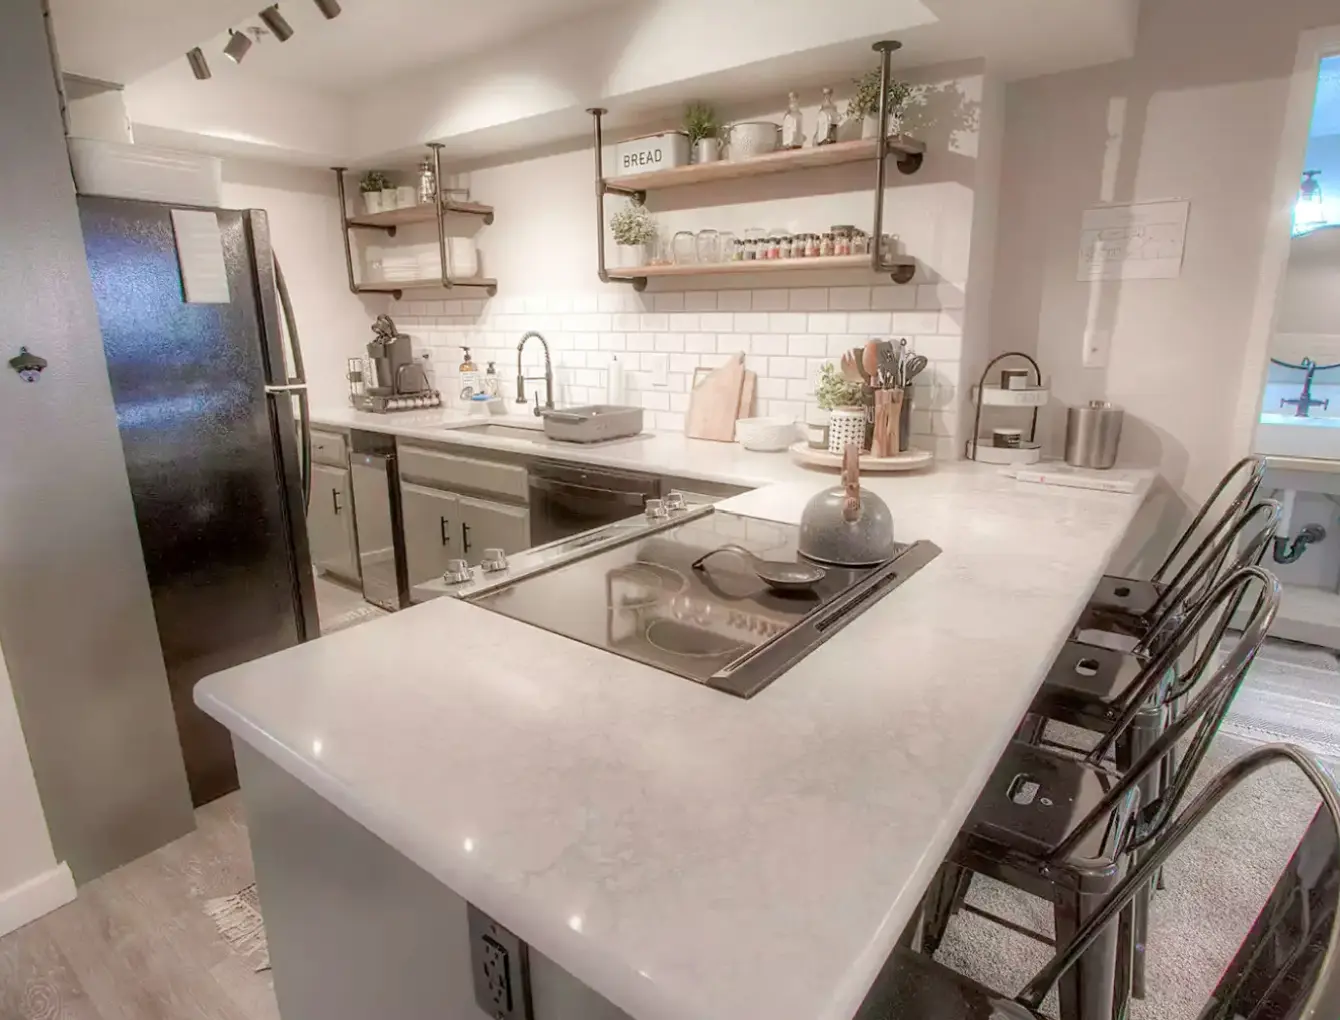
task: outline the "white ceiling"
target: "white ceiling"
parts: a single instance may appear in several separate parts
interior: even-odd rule
[[[351,94],[432,64],[449,63],[453,58],[476,57],[487,48],[613,4],[634,5],[646,0],[342,0],[343,14],[326,22],[309,0],[284,0],[279,9],[295,28],[295,35],[284,44],[267,37],[249,52],[241,69],[253,75],[298,83],[326,92]],[[226,36],[211,41],[215,53],[221,48]],[[252,17],[245,24],[259,25],[259,19]]]
[[[1310,134],[1314,137],[1333,135],[1340,135],[1340,56],[1332,56],[1322,61],[1317,94]]]

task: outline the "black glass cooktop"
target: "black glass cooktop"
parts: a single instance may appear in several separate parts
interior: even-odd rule
[[[742,546],[765,560],[797,560],[798,527],[714,511],[704,516],[467,598],[477,605],[588,644],[742,697],[751,697],[856,615],[939,554],[939,549],[927,542],[901,547],[895,559],[879,567],[831,568],[812,591],[782,594],[765,586],[739,555],[722,552],[695,571],[693,563],[706,553],[729,544]]]

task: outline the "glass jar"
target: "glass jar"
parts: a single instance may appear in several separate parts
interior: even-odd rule
[[[697,262],[701,264],[714,264],[721,261],[721,242],[719,232],[713,229],[703,229],[696,234],[696,250]]]
[[[696,237],[691,231],[679,231],[674,234],[672,241],[672,249],[673,265],[688,265],[695,264],[696,246]]]
[[[822,236],[820,241],[819,252],[820,256],[825,257],[832,256],[835,251],[835,240],[833,232],[825,232]]]
[[[865,232],[858,229],[853,233],[851,244],[851,254],[856,255],[865,255],[869,254],[870,246],[870,236]]]
[[[741,257],[739,243],[735,234],[729,231],[722,231],[719,236],[722,262],[728,262],[739,261]]]
[[[852,254],[852,237],[855,228],[848,225],[838,225],[833,227],[834,248],[832,253],[836,256],[848,256]]]
[[[796,239],[791,235],[784,235],[778,239],[779,243],[778,257],[782,259],[790,259],[795,257],[795,247]]]
[[[818,233],[808,233],[804,235],[805,239],[805,244],[804,255],[808,258],[816,258],[820,256],[820,239]]]
[[[758,253],[758,240],[746,237],[739,242],[739,260],[744,261],[752,261],[756,260]]]

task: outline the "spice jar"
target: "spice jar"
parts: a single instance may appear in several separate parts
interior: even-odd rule
[[[758,255],[758,247],[759,243],[755,238],[746,237],[740,240],[738,247],[738,258],[742,261],[755,261]]]
[[[784,235],[779,238],[778,257],[782,259],[792,259],[795,255],[795,247],[796,239],[791,235]]]
[[[852,254],[852,235],[854,228],[846,225],[834,226],[833,232],[834,244],[833,254],[839,256],[847,256]]]
[[[804,235],[805,241],[805,246],[804,255],[808,258],[816,258],[820,256],[820,239],[818,233],[809,233]]]
[[[834,255],[835,251],[835,241],[834,234],[830,232],[825,232],[821,237],[819,253],[821,257],[826,257]]]
[[[865,255],[869,253],[870,245],[870,236],[865,232],[858,229],[853,233],[851,245],[851,254],[856,255]]]
[[[778,257],[779,247],[779,239],[775,236],[769,236],[762,241],[762,249],[760,253],[760,258],[769,260],[773,260]]]

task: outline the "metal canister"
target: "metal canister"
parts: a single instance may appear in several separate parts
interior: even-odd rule
[[[1101,469],[1111,469],[1116,461],[1124,414],[1122,410],[1105,401],[1091,401],[1085,406],[1068,408],[1064,458],[1066,463],[1074,467]]]

